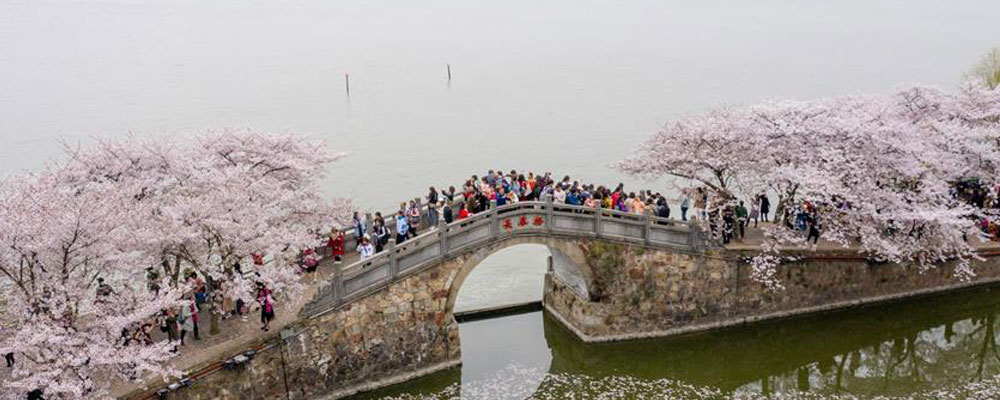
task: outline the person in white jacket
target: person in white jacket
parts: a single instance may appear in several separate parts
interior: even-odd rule
[[[181,316],[183,321],[180,325],[180,337],[181,345],[184,345],[187,332],[193,332],[195,340],[199,340],[198,329],[198,313],[194,300],[188,300],[181,307]]]
[[[365,234],[362,239],[360,244],[358,245],[357,250],[360,254],[360,259],[363,260],[373,257],[375,253],[375,248],[372,243],[369,235]]]
[[[564,190],[558,185],[556,185],[553,190],[553,202],[559,204],[565,204],[566,200],[566,194]]]

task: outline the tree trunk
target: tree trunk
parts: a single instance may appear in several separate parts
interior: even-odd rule
[[[206,273],[206,282],[207,298],[205,304],[207,305],[206,310],[209,315],[210,324],[209,331],[209,335],[216,335],[220,333],[219,324],[219,316],[216,310],[217,305],[215,300],[217,296],[215,296],[216,285],[214,280]]]
[[[783,223],[785,219],[784,214],[786,207],[786,200],[783,194],[779,194],[778,202],[776,204],[772,221],[776,224]]]

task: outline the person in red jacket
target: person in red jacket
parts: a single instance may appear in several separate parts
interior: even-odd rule
[[[269,331],[269,323],[275,318],[274,305],[274,301],[272,296],[272,292],[261,283],[257,282],[257,300],[261,306],[261,321],[262,325],[261,329],[266,332]]]
[[[344,254],[344,240],[343,233],[334,227],[331,231],[330,236],[328,240],[328,246],[331,251],[331,253],[334,257],[335,263],[340,264],[342,260],[341,259]]]

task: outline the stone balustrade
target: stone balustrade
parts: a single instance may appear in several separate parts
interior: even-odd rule
[[[370,258],[344,266],[336,265],[334,274],[320,288],[317,296],[303,307],[298,316],[305,318],[319,315],[383,289],[395,281],[420,272],[464,252],[515,237],[542,236],[611,240],[683,252],[701,252],[705,243],[697,226],[657,217],[650,214],[640,215],[605,209],[598,209],[553,203],[550,198],[546,201],[520,202],[497,207],[494,202],[487,211],[447,224],[441,218],[437,227],[400,244],[391,239],[383,251]]]

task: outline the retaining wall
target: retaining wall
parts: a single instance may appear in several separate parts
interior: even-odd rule
[[[583,297],[555,273],[546,278],[544,307],[585,342],[597,342],[666,336],[857,306],[902,299],[961,288],[1000,282],[1000,258],[990,253],[986,261],[973,263],[978,275],[973,281],[962,281],[955,277],[951,264],[922,271],[917,265],[869,262],[855,252],[845,250],[796,252],[801,260],[780,265],[777,271],[785,290],[770,291],[750,278],[750,267],[744,259],[751,254],[732,251],[698,254],[648,250],[638,246],[589,242],[582,244],[588,263],[600,285],[600,296]]]

